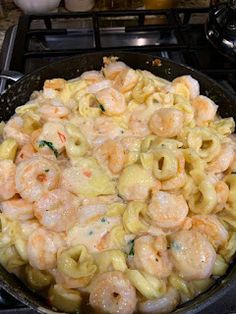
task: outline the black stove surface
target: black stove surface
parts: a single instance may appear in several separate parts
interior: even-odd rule
[[[28,73],[37,68],[64,57],[94,51],[118,51],[125,50],[142,52],[171,59],[190,66],[201,71],[219,81],[224,87],[229,89],[232,93],[236,94],[236,63],[231,62],[217,51],[207,40],[205,34],[205,25],[209,12],[209,8],[180,9],[146,11],[142,10],[88,12],[22,16],[19,21],[12,43],[10,57],[7,47],[2,54],[2,61],[8,56],[9,63],[7,68],[3,63],[2,68],[21,72]],[[0,59],[0,68],[2,63]]]
[[[8,31],[5,39],[0,57],[0,70],[9,70],[27,73],[56,60],[70,56],[93,51],[114,51],[114,56],[116,51],[124,50],[142,52],[171,59],[177,62],[185,64],[201,71],[215,79],[227,89],[236,96],[236,65],[217,52],[205,38],[205,23],[209,12],[209,8],[200,8],[196,9],[177,9],[153,11],[138,10],[134,11],[122,11],[60,14],[21,16],[18,25]],[[199,313],[225,314],[236,313],[236,291],[232,290],[217,302]],[[0,288],[0,314],[27,313],[31,314],[36,313],[17,301]],[[5,87],[5,81],[0,81],[0,90]]]

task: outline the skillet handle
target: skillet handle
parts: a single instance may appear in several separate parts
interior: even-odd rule
[[[16,82],[21,78],[23,77],[23,74],[19,72],[13,71],[12,71],[5,70],[0,73],[0,96],[3,93],[6,88],[6,81],[7,79]]]
[[[15,71],[2,71],[0,74],[0,78],[8,79],[13,81],[15,82],[19,80],[19,79],[23,77],[23,74],[19,72]]]

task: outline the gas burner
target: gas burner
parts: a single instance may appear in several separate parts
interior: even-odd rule
[[[206,35],[208,39],[215,48],[220,52],[229,58],[236,63],[236,0],[229,0],[226,6],[220,8],[217,6],[213,7],[209,14],[209,18],[206,25]]]

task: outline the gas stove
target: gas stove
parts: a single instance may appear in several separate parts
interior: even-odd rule
[[[206,39],[205,28],[210,8],[178,9],[147,11],[143,10],[87,12],[79,13],[58,13],[47,15],[32,15],[20,17],[18,25],[12,27],[7,31],[0,57],[0,71],[16,71],[25,74],[59,59],[88,52],[99,51],[111,51],[115,53],[122,50],[142,52],[167,58],[192,67],[210,76],[216,80],[236,97],[236,64],[220,54]],[[236,313],[236,291],[231,291],[216,303],[199,313],[230,314]],[[24,313],[35,313],[14,299],[5,292],[0,289],[0,314]],[[6,88],[10,81],[5,79],[0,79],[0,93]]]

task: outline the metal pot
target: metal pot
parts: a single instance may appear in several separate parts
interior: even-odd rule
[[[25,103],[29,98],[33,91],[41,89],[45,80],[51,78],[62,77],[66,79],[70,79],[78,76],[85,71],[94,69],[97,70],[101,69],[103,62],[103,56],[111,56],[115,53],[106,53],[100,52],[90,54],[80,55],[51,64],[23,77],[9,89],[5,93],[0,96],[0,120],[8,120],[14,113],[15,108]],[[201,93],[213,99],[219,107],[219,112],[222,117],[228,117],[233,116],[236,120],[236,100],[221,87],[218,83],[201,73],[187,66],[181,65],[166,59],[159,58],[159,62],[154,62],[155,57],[148,55],[135,53],[121,52],[115,54],[122,61],[133,68],[147,70],[155,74],[168,80],[173,80],[175,77],[183,75],[190,75],[200,83],[201,89]],[[201,311],[205,308],[224,296],[225,293],[236,286],[236,264],[232,263],[225,275],[217,280],[214,285],[207,292],[203,293],[194,299],[180,306],[173,313],[195,314]],[[45,300],[38,296],[27,288],[21,281],[0,266],[0,286],[16,298],[30,307],[41,313],[47,313],[48,310],[52,310]],[[85,308],[83,313],[90,313],[89,308]]]

